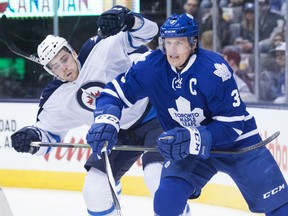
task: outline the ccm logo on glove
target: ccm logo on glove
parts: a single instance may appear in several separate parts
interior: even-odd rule
[[[205,126],[200,126],[198,127],[193,127],[189,128],[177,127],[163,133],[162,133],[157,141],[159,149],[159,151],[164,158],[171,160],[179,160],[184,158],[191,154],[196,155],[202,158],[207,159],[210,155],[210,151],[212,143],[211,134],[206,128]]]

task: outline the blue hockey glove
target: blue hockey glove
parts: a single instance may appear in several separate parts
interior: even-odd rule
[[[38,128],[30,126],[28,126],[19,130],[11,135],[12,147],[18,152],[24,152],[34,154],[39,150],[39,147],[31,147],[30,144],[33,141],[41,141],[42,137],[40,130]]]
[[[171,160],[179,160],[184,158],[191,154],[196,155],[202,158],[206,159],[210,156],[210,152],[212,143],[211,134],[206,128],[205,126],[201,126],[196,128],[189,128],[177,127],[165,132],[161,134],[157,141],[159,147],[159,151],[164,158]]]
[[[120,116],[121,116],[119,108],[115,106],[111,106],[100,110],[96,109],[94,113],[95,117],[95,122],[90,128],[86,137],[87,142],[91,147],[92,148],[95,160],[97,160],[101,158],[102,149],[103,149],[107,141],[109,143],[106,147],[108,155],[111,151],[113,147],[117,142],[117,138],[119,129],[120,129],[119,120]]]
[[[135,21],[135,17],[131,14],[129,12],[131,11],[127,8],[119,5],[116,5],[109,10],[101,14],[97,22],[97,25],[100,30],[98,30],[98,35],[102,38],[104,39],[110,36],[115,35],[121,31],[127,31],[131,30],[134,25]]]

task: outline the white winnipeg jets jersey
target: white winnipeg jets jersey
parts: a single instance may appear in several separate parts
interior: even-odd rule
[[[95,108],[95,102],[94,98],[98,96],[105,84],[112,80],[119,74],[126,71],[132,64],[128,54],[136,50],[142,45],[148,43],[157,34],[158,30],[157,24],[144,18],[143,26],[136,31],[130,32],[121,32],[116,35],[102,40],[97,37],[92,38],[84,44],[79,54],[78,58],[82,65],[80,74],[75,82],[63,82],[59,80],[52,81],[43,92],[41,97],[39,110],[35,126],[41,129],[50,135],[54,140],[59,141],[65,136],[68,130],[85,124],[90,125],[94,122],[93,112]],[[147,107],[149,99],[145,98],[132,107],[126,110],[122,113],[121,124],[121,129],[127,129],[139,119]]]

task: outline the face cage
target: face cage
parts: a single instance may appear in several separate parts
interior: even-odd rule
[[[159,49],[166,55],[165,40],[165,38],[161,37],[159,37],[158,40],[159,45]],[[192,48],[195,43],[194,44],[194,40],[197,38],[194,36],[190,37],[186,37],[188,38],[188,41],[191,47]],[[174,36],[173,38],[175,38]]]

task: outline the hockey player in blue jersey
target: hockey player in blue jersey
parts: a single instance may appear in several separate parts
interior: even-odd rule
[[[131,106],[139,100],[148,96],[157,114],[159,120],[165,132],[160,135],[157,142],[159,150],[166,160],[162,170],[160,185],[155,194],[154,201],[154,209],[155,215],[166,216],[177,216],[181,214],[189,198],[196,198],[201,194],[201,190],[218,171],[228,174],[238,186],[251,211],[264,213],[268,216],[286,216],[288,211],[288,195],[287,184],[278,166],[273,157],[265,146],[246,153],[235,155],[216,155],[210,154],[210,150],[228,150],[246,147],[257,143],[261,140],[254,117],[246,111],[246,106],[241,99],[231,68],[223,58],[218,54],[198,47],[199,26],[190,14],[174,14],[167,19],[160,29],[161,36],[159,42],[161,50],[154,51],[139,58],[126,73],[120,75],[107,85],[96,102],[95,121],[87,134],[87,139],[95,154],[100,154],[106,140],[109,143],[107,147],[109,151],[117,141],[117,132],[122,108]],[[276,188],[282,188],[270,196],[266,194]]]
[[[29,152],[35,155],[42,155],[49,152],[50,148],[40,148],[30,147],[31,141],[60,142],[70,129],[78,127],[85,124],[89,126],[93,124],[93,111],[96,105],[92,101],[99,93],[107,82],[113,80],[119,73],[128,69],[131,65],[130,54],[136,52],[141,45],[149,42],[158,32],[158,27],[156,23],[144,18],[140,14],[132,13],[125,7],[116,6],[101,15],[98,20],[98,24],[101,34],[88,40],[82,47],[78,56],[64,38],[48,35],[38,47],[37,51],[41,63],[48,72],[57,78],[49,84],[43,91],[40,102],[40,107],[37,117],[37,122],[32,126],[24,127],[13,134],[11,138],[14,149],[19,152]],[[118,143],[124,145],[140,145],[145,146],[156,145],[156,139],[163,131],[147,98],[145,98],[126,110],[121,119],[121,129]],[[83,192],[89,215],[116,215],[110,191],[102,161],[97,160],[91,155],[84,167],[88,170],[84,185]],[[162,165],[164,158],[158,153],[147,153],[143,153],[142,162],[144,171],[145,181],[152,195],[158,187]],[[142,152],[124,151],[113,151],[109,156],[115,181],[117,182],[135,162],[141,156]]]

